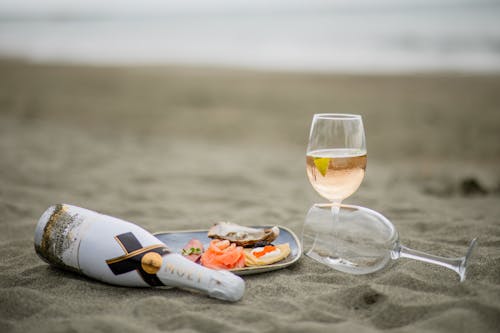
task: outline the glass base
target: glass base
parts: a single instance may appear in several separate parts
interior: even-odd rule
[[[358,265],[346,259],[338,257],[323,256],[315,251],[312,250],[308,252],[307,251],[306,255],[311,258],[321,263],[329,266],[336,269],[341,268],[340,270],[343,270],[349,268],[354,268],[358,267]]]
[[[313,250],[312,250],[304,254],[314,260],[329,267],[337,270],[343,272],[356,275],[360,275],[372,273],[381,269],[386,266],[386,265],[390,258],[385,258],[385,260],[376,260],[377,262],[373,260],[369,263],[361,264],[351,261],[346,258],[330,256],[325,256]]]

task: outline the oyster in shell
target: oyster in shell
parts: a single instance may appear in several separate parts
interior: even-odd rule
[[[235,243],[240,246],[247,247],[257,244],[269,244],[277,238],[279,234],[279,228],[276,226],[267,229],[251,228],[228,222],[219,222],[211,227],[208,232],[208,237],[212,238],[229,240],[230,242]]]

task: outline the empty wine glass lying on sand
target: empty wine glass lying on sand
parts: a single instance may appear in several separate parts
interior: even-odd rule
[[[451,269],[459,275],[461,283],[466,277],[467,263],[476,244],[476,237],[471,241],[465,256],[457,258],[447,258],[433,255],[411,249],[400,244],[398,233],[392,223],[380,213],[364,207],[341,204],[338,218],[332,225],[332,203],[328,204],[314,204],[307,214],[302,235],[302,241],[305,254],[318,262],[325,264],[337,270],[353,274],[368,274],[382,269],[389,263],[391,259],[410,258],[442,266]]]
[[[353,194],[359,187],[365,175],[367,160],[367,155],[364,128],[361,116],[352,114],[315,114],[312,121],[306,155],[306,168],[308,178],[313,188],[323,197],[332,202],[332,221],[335,219],[342,201]]]

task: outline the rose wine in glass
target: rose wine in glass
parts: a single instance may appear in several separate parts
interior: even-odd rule
[[[332,210],[335,218],[342,201],[354,193],[360,185],[364,177],[367,163],[366,147],[364,130],[361,116],[348,114],[316,114],[313,118],[306,155],[307,175],[313,187],[320,195],[333,203]]]
[[[360,185],[364,177],[367,161],[366,152],[359,151],[354,149],[326,149],[309,152],[306,157],[307,169],[307,173],[310,181],[313,187],[320,195],[333,202],[339,202],[348,197],[356,191]]]

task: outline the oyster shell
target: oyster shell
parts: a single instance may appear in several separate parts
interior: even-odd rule
[[[240,246],[247,247],[252,246],[258,243],[261,244],[269,244],[277,238],[279,234],[279,228],[276,226],[265,229],[251,228],[228,222],[219,222],[211,227],[208,232],[208,237],[212,238],[229,240],[231,242],[235,243]]]

